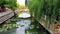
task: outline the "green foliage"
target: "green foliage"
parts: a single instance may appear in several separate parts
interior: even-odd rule
[[[60,0],[31,0],[31,1],[28,7],[29,7],[31,15],[32,14],[34,13],[34,17],[38,19],[39,21],[40,19],[43,15],[46,15],[46,25],[48,26],[50,26],[51,22],[56,20],[59,21],[59,17],[60,13],[59,14],[60,8],[60,3],[59,5],[60,1]],[[48,25],[48,24],[49,24],[50,25]]]
[[[30,13],[32,14],[33,12],[35,16],[38,20],[40,17],[42,12],[44,1],[45,0],[31,0],[31,3],[29,5]]]
[[[18,7],[16,5],[16,1],[18,0],[0,0],[0,6],[3,2],[5,6],[5,7],[12,8],[10,9],[15,10],[14,6],[15,7]]]
[[[17,21],[20,21],[20,18],[16,17],[17,18],[14,18],[7,20],[5,24],[0,28],[0,32],[7,31],[5,30],[15,28],[21,25],[16,24]]]

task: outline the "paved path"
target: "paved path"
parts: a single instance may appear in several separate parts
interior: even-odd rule
[[[7,8],[6,12],[4,12],[0,13],[0,23],[1,23],[10,18],[13,16],[14,16],[14,14],[12,10],[8,9]]]

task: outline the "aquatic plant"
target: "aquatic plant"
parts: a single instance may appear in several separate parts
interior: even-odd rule
[[[20,18],[16,17],[17,18],[12,18],[6,21],[6,23],[0,28],[0,32],[1,32],[11,29],[15,28],[19,26],[19,25],[15,23],[18,21],[20,21]]]
[[[44,16],[45,14],[46,18],[45,26],[48,28],[50,27],[50,23],[51,25],[53,21],[53,24],[55,20],[58,21],[59,21],[59,17],[60,13],[59,10],[60,12],[60,3],[59,5],[60,1],[60,0],[31,0],[28,6],[28,7],[30,10],[31,16],[34,15],[34,17],[38,20],[40,20],[42,16]]]

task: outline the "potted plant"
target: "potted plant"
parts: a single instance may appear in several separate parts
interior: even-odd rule
[[[5,5],[4,7],[4,3],[2,3],[1,6],[1,12],[5,12],[6,10]]]

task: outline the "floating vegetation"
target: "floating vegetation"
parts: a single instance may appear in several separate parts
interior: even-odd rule
[[[7,20],[5,24],[0,28],[0,32],[1,32],[14,28],[18,27],[18,24],[15,23],[18,21],[20,21],[20,18],[16,18],[18,17]]]

